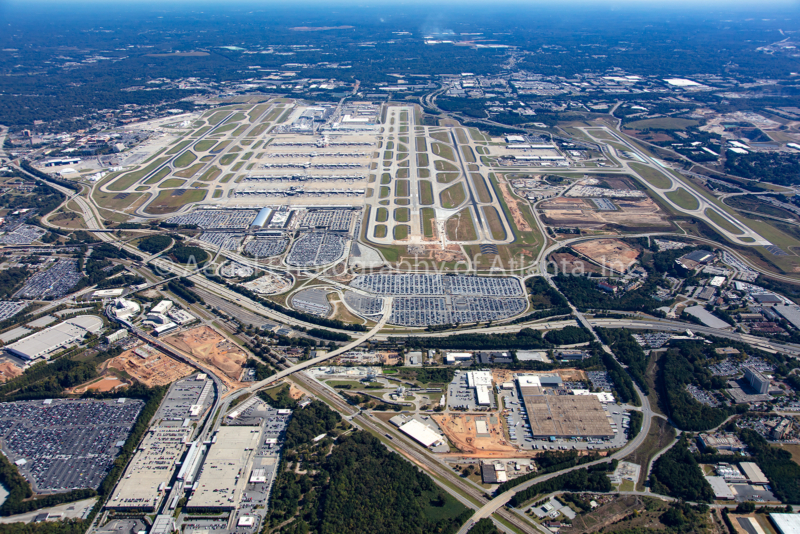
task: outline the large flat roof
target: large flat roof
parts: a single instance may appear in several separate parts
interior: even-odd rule
[[[741,462],[739,465],[747,478],[751,483],[758,484],[769,484],[769,480],[759,467],[755,463],[751,462]]]
[[[776,528],[780,534],[800,534],[800,514],[782,513],[771,513],[769,516]]]
[[[97,333],[102,329],[103,323],[101,317],[90,315],[82,315],[67,320],[61,323],[30,335],[6,347],[9,352],[24,359],[32,360],[48,354],[60,348],[68,345],[82,338],[88,333]]]
[[[168,484],[184,451],[187,442],[193,430],[191,427],[168,426],[154,426],[147,433],[106,506],[112,509],[139,509],[147,511],[155,511],[163,497],[163,491],[158,491],[161,484]]]
[[[609,438],[614,436],[613,430],[608,420],[607,415],[597,397],[593,395],[585,396],[563,395],[524,395],[523,400],[531,428],[531,432],[534,438],[561,437],[574,437],[581,436],[588,437]]]
[[[416,420],[412,419],[411,421],[399,427],[400,430],[424,446],[429,447],[438,441],[442,440],[442,437],[426,425]]]
[[[221,426],[218,432],[216,442],[212,444],[204,462],[194,491],[187,504],[187,508],[203,508],[231,510],[237,508],[243,491],[247,483],[252,459],[261,437],[261,427],[245,426]]]

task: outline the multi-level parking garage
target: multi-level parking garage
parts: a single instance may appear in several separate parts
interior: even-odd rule
[[[303,235],[295,241],[286,259],[288,265],[299,267],[311,267],[325,265],[333,262],[341,258],[344,254],[347,241],[338,235],[318,232]]]
[[[494,321],[511,317],[524,311],[527,306],[524,290],[519,280],[511,277],[484,277],[461,275],[405,274],[394,275],[374,274],[359,276],[350,283],[351,287],[379,295],[397,295],[394,300],[389,323],[397,325],[419,327],[432,325]],[[353,294],[346,294],[346,302],[361,315],[373,315],[379,312],[380,299]]]

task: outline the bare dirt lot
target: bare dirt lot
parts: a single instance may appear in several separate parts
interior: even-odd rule
[[[176,380],[188,375],[193,371],[191,367],[173,358],[151,348],[152,355],[146,358],[142,358],[131,350],[126,351],[106,363],[107,370],[116,369],[122,371],[135,380],[149,387],[169,384]]]
[[[494,384],[498,384],[514,380],[514,375],[519,374],[534,374],[541,375],[556,374],[561,377],[564,382],[578,382],[587,381],[587,377],[584,371],[577,369],[558,369],[560,370],[550,372],[546,371],[516,371],[501,369],[492,369]]]
[[[0,383],[5,382],[11,379],[19,376],[23,373],[23,369],[22,369],[13,363],[9,361],[0,361]]]
[[[614,203],[618,210],[600,211],[589,200],[574,198],[557,198],[542,204],[543,215],[547,224],[560,225],[579,226],[585,228],[599,228],[607,225],[625,228],[663,227],[670,227],[667,215],[650,199],[614,199]]]
[[[522,215],[519,210],[517,198],[510,192],[506,179],[502,178],[497,181],[499,188],[511,215],[517,228],[521,232],[532,232],[532,229],[526,220]]]
[[[85,385],[79,386],[72,391],[77,394],[83,393],[87,391],[92,391],[105,392],[112,391],[116,389],[128,386],[128,383],[114,376],[102,377],[100,380],[95,380]]]
[[[500,422],[501,418],[497,412],[478,414],[464,414],[432,415],[433,418],[453,445],[463,453],[482,458],[510,457],[521,454],[516,448],[505,440],[504,433]],[[487,437],[477,437],[476,418],[486,420],[490,433]]]
[[[563,273],[577,274],[581,273],[594,272],[598,273],[602,270],[593,264],[582,260],[571,254],[567,253],[553,253],[548,259],[555,264],[558,272]]]
[[[597,263],[601,265],[620,272],[626,271],[635,264],[640,252],[636,249],[619,240],[613,239],[601,239],[584,243],[580,243],[572,246],[574,250]]]
[[[165,338],[165,342],[188,354],[195,359],[220,371],[227,385],[232,388],[240,387],[239,381],[247,356],[246,352],[238,346],[213,329],[207,326],[200,326]]]

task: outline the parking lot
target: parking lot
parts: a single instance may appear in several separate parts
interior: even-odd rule
[[[354,210],[344,209],[337,209],[335,210],[313,210],[306,212],[300,224],[301,228],[325,228],[331,231],[341,231],[348,232],[354,217],[358,212]]]
[[[244,252],[257,258],[261,258],[280,255],[284,252],[288,244],[288,239],[282,238],[273,238],[267,239],[257,238],[247,243],[244,248]]]
[[[361,314],[367,316],[380,314],[383,306],[383,299],[379,297],[369,297],[349,291],[345,293],[345,300],[347,304]]]
[[[13,296],[17,298],[29,299],[58,298],[66,296],[84,275],[77,270],[77,259],[59,259],[51,266],[47,270],[38,272],[31,276],[20,290]]]
[[[463,275],[456,275],[450,276],[430,274],[371,274],[358,276],[351,282],[351,286],[369,292],[382,295],[412,296],[417,295],[454,295],[477,296],[513,297],[524,297],[524,291],[519,280],[512,277],[487,277]]]
[[[449,409],[457,409],[469,411],[482,410],[486,410],[487,406],[478,407],[475,390],[468,387],[466,371],[456,371],[453,379],[448,386],[447,391],[447,404]],[[491,409],[496,409],[496,405],[494,400],[494,396],[491,396]]]
[[[393,302],[389,323],[397,325],[421,327],[431,325],[493,321],[512,317],[524,311],[528,302],[523,298],[469,297],[447,297],[396,297]]]
[[[0,236],[0,244],[13,245],[28,245],[40,239],[47,233],[44,229],[26,224],[22,224],[15,229]]]
[[[26,302],[4,301],[0,301],[0,321],[7,319],[15,315],[24,309],[29,304]]]
[[[239,247],[244,238],[244,234],[237,234],[225,232],[204,232],[198,239],[217,247],[221,247],[223,250],[236,251]]]
[[[212,380],[197,380],[198,375],[194,375],[173,383],[159,408],[155,418],[165,421],[182,421],[187,418],[197,420],[201,418],[207,408],[214,401],[214,386]],[[201,406],[200,410],[191,411],[191,406]]]
[[[744,372],[743,366],[751,367],[760,372],[765,373],[770,373],[774,371],[774,367],[770,364],[760,358],[749,356],[743,360],[737,360],[728,358],[721,362],[710,366],[709,369],[714,376],[734,376]]]
[[[37,492],[53,493],[82,488],[97,489],[111,467],[144,405],[144,401],[128,399],[124,402],[114,401],[76,400],[23,401],[0,404],[0,434],[4,452],[12,462],[17,462],[23,475],[27,478]]]
[[[258,212],[254,210],[231,210],[219,209],[217,210],[196,210],[191,213],[170,218],[166,222],[170,224],[183,225],[196,225],[201,228],[206,229],[215,229],[244,230],[248,229],[257,216]]]
[[[338,235],[318,232],[303,235],[295,241],[286,259],[286,263],[292,266],[305,267],[311,267],[325,265],[333,262],[341,258],[344,254],[345,250],[346,240]]]

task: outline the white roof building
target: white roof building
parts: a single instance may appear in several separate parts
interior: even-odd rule
[[[741,462],[739,465],[742,470],[750,483],[754,484],[769,484],[769,480],[766,476],[756,464],[752,462]]]
[[[442,441],[443,438],[432,429],[426,425],[416,420],[412,419],[411,421],[399,427],[399,430],[403,432],[410,437],[424,446],[429,447],[438,442]]]
[[[780,534],[800,534],[800,514],[784,513],[771,513],[769,517],[779,533]]]
[[[114,299],[113,312],[118,319],[125,319],[140,312],[140,308],[139,304],[131,300],[128,300],[121,297]]]
[[[103,322],[100,317],[91,315],[82,315],[67,320],[61,323],[30,335],[6,347],[6,351],[26,360],[32,360],[42,357],[47,357],[57,350],[72,344],[82,339],[88,334],[95,334],[102,330]]]
[[[733,500],[735,496],[733,492],[723,477],[717,476],[706,476],[704,477],[711,487],[715,495],[715,499]]]
[[[169,300],[162,300],[151,309],[149,313],[158,314],[164,314],[170,310],[173,306],[173,302]]]

